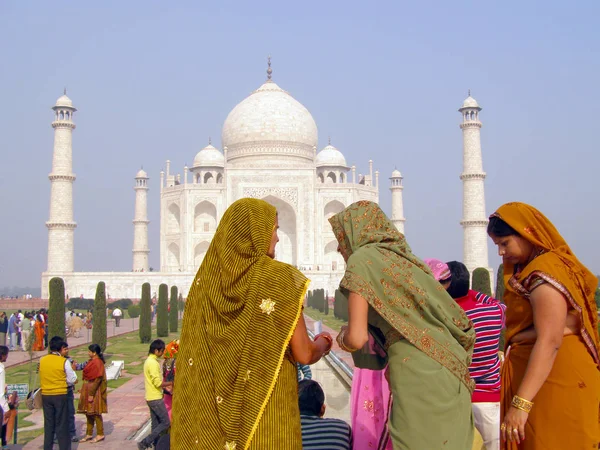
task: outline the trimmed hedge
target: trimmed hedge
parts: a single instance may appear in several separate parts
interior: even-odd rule
[[[157,337],[168,337],[169,333],[169,327],[168,304],[168,286],[162,282],[159,287],[159,291],[157,309]]]
[[[150,343],[152,337],[151,330],[151,313],[152,315],[151,307],[152,309],[151,300],[151,287],[149,283],[144,283],[142,286],[142,293],[140,305],[139,334],[141,343]]]
[[[127,310],[131,305],[132,307],[133,303],[131,299],[125,298],[126,299],[121,299],[109,302],[107,306],[112,310],[113,310],[117,307],[118,307],[122,310]]]
[[[94,302],[92,335],[92,342],[100,346],[103,352],[105,351],[107,344],[107,320],[106,301],[105,282],[100,281],[97,286],[96,294]]]
[[[141,309],[139,305],[135,305],[135,304],[128,308],[128,314],[130,318],[136,318],[140,316]]]
[[[65,288],[63,278],[55,277],[49,281],[49,299],[48,322],[48,330],[49,336],[48,341],[55,336],[59,336],[66,340],[65,325]]]
[[[94,301],[93,299],[77,298],[70,298],[66,305],[67,309],[72,310],[78,309],[87,310],[93,310]]]
[[[488,270],[484,268],[477,268],[473,273],[473,283],[472,281],[473,290],[483,293],[489,296],[492,296],[491,285],[490,274]]]
[[[177,286],[172,286],[170,294],[170,301],[169,306],[170,304],[169,315],[169,332],[178,332],[178,290]]]
[[[505,287],[504,284],[504,279],[503,264],[500,264],[498,268],[496,280],[495,298],[500,301],[504,300],[503,299]]]
[[[348,302],[346,297],[338,290],[336,290],[334,296],[334,316],[339,319],[344,321],[348,321]]]

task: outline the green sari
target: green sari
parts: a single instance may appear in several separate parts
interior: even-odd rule
[[[369,302],[369,333],[386,349],[387,357],[383,363],[388,363],[393,403],[389,426],[395,449],[431,449],[460,450],[470,449],[473,441],[473,425],[471,409],[471,396],[474,386],[468,371],[476,335],[472,324],[462,310],[434,278],[428,266],[413,255],[403,235],[399,233],[376,203],[361,200],[329,219],[342,251],[348,256],[346,272],[340,284],[343,293],[356,292]],[[370,350],[363,349],[353,355],[358,367],[375,368],[368,364]]]

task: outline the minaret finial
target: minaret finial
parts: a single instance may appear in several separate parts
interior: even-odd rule
[[[268,59],[268,64],[267,75],[268,81],[271,81],[272,75],[271,61],[271,57],[269,54]]]
[[[63,92],[65,96],[67,93],[67,89],[68,88],[64,87],[64,91]]]
[[[331,138],[329,135],[328,140],[328,145],[331,145]]]
[[[468,89],[468,97],[472,96],[471,95],[471,91],[472,90]]]

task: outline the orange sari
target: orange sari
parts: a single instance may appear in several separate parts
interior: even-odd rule
[[[533,312],[529,299],[531,291],[541,283],[548,283],[563,295],[570,311],[579,317],[581,325],[578,335],[565,336],[548,377],[533,400],[534,406],[525,425],[525,440],[520,444],[502,441],[502,450],[541,450],[588,449],[597,448],[600,441],[600,388],[598,318],[594,295],[598,280],[576,257],[551,222],[535,208],[522,203],[507,203],[492,215],[500,218],[514,229],[525,239],[541,249],[541,253],[523,268],[508,264],[504,265],[505,301],[507,306],[506,319],[506,344],[510,349],[502,369],[502,421],[523,379],[535,341],[511,343],[512,339],[520,332],[533,326]]]
[[[35,339],[32,347],[33,351],[40,351],[44,350],[44,336],[45,332],[44,327],[44,323],[36,320],[34,327]]]

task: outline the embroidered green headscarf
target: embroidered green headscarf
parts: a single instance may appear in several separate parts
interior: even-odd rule
[[[406,340],[445,367],[458,378],[472,391],[474,386],[468,371],[475,341],[475,332],[472,324],[463,311],[434,278],[429,267],[412,253],[404,236],[394,226],[376,203],[360,200],[329,219],[335,235],[342,250],[348,257],[346,272],[340,284],[341,289],[359,294]]]

